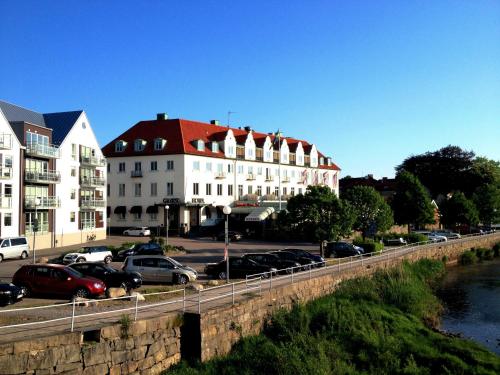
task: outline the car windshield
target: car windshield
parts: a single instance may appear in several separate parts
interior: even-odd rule
[[[65,270],[72,276],[82,278],[80,277],[84,277],[83,274],[82,274],[79,272],[70,267],[66,267]]]
[[[171,258],[170,257],[170,261],[175,265],[179,267],[184,267],[182,264],[175,260]]]

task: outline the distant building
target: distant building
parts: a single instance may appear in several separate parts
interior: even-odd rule
[[[368,186],[372,187],[382,195],[386,201],[390,201],[394,195],[396,190],[396,182],[395,178],[390,178],[384,177],[380,180],[374,179],[372,174],[368,174],[367,176],[354,178],[350,177],[345,177],[340,180],[339,185],[341,194],[345,192],[351,188],[355,186]]]
[[[324,185],[330,187],[338,196],[338,177],[340,170],[331,159],[320,153],[314,145],[302,140],[255,132],[250,127],[234,128],[219,125],[217,121],[207,123],[178,119],[167,119],[166,114],[158,114],[156,120],[141,121],[106,145],[102,150],[108,161],[108,198],[111,227],[117,230],[132,226],[160,227],[166,225],[166,207],[168,204],[169,226],[173,231],[215,226],[223,217],[222,208],[227,205],[232,207],[232,214],[244,215],[244,221],[262,221],[280,207],[285,208],[287,199],[293,195],[304,193],[308,185]]]
[[[87,117],[84,111],[63,112],[44,114],[29,110],[0,100],[0,165],[5,178],[0,187],[2,205],[0,209],[1,221],[0,236],[26,235],[30,237],[30,247],[34,246],[31,238],[36,230],[36,248],[58,247],[85,242],[89,239],[103,239],[106,235],[104,190],[106,185],[105,161]]]

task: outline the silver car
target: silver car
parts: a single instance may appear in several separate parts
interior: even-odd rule
[[[127,257],[122,268],[123,271],[132,272],[136,272],[140,274],[144,282],[152,282],[186,284],[197,279],[197,272],[193,269],[183,265],[170,257],[159,255],[142,255],[140,256],[131,256]]]

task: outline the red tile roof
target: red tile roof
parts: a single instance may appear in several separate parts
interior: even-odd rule
[[[224,158],[224,154],[222,149],[215,153],[211,151],[210,142],[215,141],[220,142],[224,140],[229,129],[231,129],[236,139],[238,144],[244,144],[248,133],[246,130],[182,119],[170,119],[168,120],[155,120],[141,121],[133,126],[103,147],[102,151],[106,157],[117,157],[141,155],[147,156],[152,155],[185,154]],[[308,142],[287,137],[283,137],[287,142],[292,152],[296,150],[299,141],[302,143],[305,153],[309,152],[312,146]],[[252,134],[256,143],[257,147],[262,147],[268,134],[264,133],[254,132]],[[134,140],[142,139],[147,141],[144,151],[138,152],[134,151]],[[165,148],[161,150],[154,150],[154,139],[161,138],[168,140]],[[121,140],[127,142],[127,146],[123,152],[115,152],[115,143]],[[205,150],[201,151],[197,150],[195,143],[196,140],[202,140],[205,144]],[[339,167],[332,163],[332,166],[322,165],[319,168],[339,170]],[[273,143],[275,138],[273,135],[268,135]],[[276,143],[275,149],[279,148]]]

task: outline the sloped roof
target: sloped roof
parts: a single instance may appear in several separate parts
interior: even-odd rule
[[[82,109],[78,111],[62,112],[57,113],[43,114],[44,121],[47,127],[53,129],[52,138],[52,143],[58,145],[62,143],[62,142],[70,131],[75,123],[83,112]]]
[[[43,115],[40,113],[0,100],[0,108],[9,122],[25,122],[41,126],[46,127]]]

